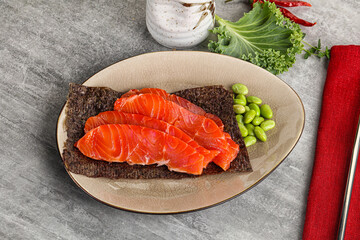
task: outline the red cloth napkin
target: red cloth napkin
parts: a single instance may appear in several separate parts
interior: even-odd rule
[[[303,239],[309,239],[313,240],[322,239],[336,239],[342,207],[348,172],[360,110],[360,46],[336,46],[332,47],[327,76],[324,88],[322,106],[318,131],[316,150],[312,176],[308,197],[306,216],[303,234]],[[360,161],[358,161],[346,228],[345,239],[360,239]]]

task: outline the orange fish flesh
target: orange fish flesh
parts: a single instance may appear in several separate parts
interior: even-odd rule
[[[201,146],[195,141],[181,130],[178,128],[166,122],[153,118],[139,114],[134,114],[117,111],[108,111],[100,113],[96,116],[91,117],[86,121],[84,130],[86,134],[88,132],[92,129],[97,127],[101,125],[110,124],[126,124],[137,125],[141,126],[155,129],[166,133],[178,138],[191,146],[204,156],[203,166],[205,169],[209,162],[211,162],[215,156],[219,154],[219,150],[209,150]]]
[[[183,172],[196,175],[200,175],[203,170],[203,162],[204,156],[200,154],[191,146],[180,139],[163,132],[150,128],[135,125],[121,124],[109,124],[97,127],[86,133],[75,145],[84,155],[90,158],[98,160],[102,160],[110,162],[126,162],[130,164],[137,164],[144,165],[157,164],[158,166],[165,165],[172,171]]]
[[[235,159],[239,150],[239,146],[221,130],[215,122],[210,119],[200,115],[195,114],[173,102],[166,100],[160,96],[155,94],[142,94],[138,95],[134,95],[127,97],[122,97],[116,100],[114,107],[115,110],[129,113],[137,113],[164,121],[179,128],[202,146],[211,150],[218,150],[221,152],[212,160],[225,171],[229,168],[231,161]]]
[[[175,103],[196,114],[204,116],[213,120],[219,127],[223,132],[224,126],[222,120],[217,116],[210,113],[207,113],[205,110],[189,101],[188,100],[178,96],[174,94],[170,94],[165,91],[165,90],[157,88],[144,88],[140,90],[134,89],[133,89],[126,93],[121,96],[124,97],[130,97],[128,96],[143,94],[150,93],[158,95],[162,97],[166,100],[171,101]]]

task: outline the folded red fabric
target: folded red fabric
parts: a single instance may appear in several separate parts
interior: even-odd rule
[[[349,165],[351,157],[360,110],[360,46],[336,46],[332,47],[328,71],[323,93],[322,106],[318,130],[316,149],[313,171],[309,190],[306,214],[303,235],[303,239],[336,239],[346,184]],[[346,228],[345,239],[360,239],[360,162],[358,162],[352,193],[348,218]]]

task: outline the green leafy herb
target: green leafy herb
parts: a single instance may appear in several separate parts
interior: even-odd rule
[[[305,52],[304,57],[306,60],[309,56],[313,55],[319,57],[317,58],[327,57],[325,58],[330,59],[330,50],[327,46],[322,52],[321,47],[321,41],[319,38],[317,47],[311,45],[304,41],[302,42],[304,43],[309,46],[310,46],[310,48],[306,50],[305,48],[304,50]]]
[[[284,17],[274,3],[265,2],[263,3],[254,3],[252,10],[246,14],[236,22],[231,22],[215,16],[219,26],[213,29],[212,32],[217,34],[218,40],[209,42],[208,47],[211,51],[236,57],[253,63],[275,74],[278,74],[288,70],[295,62],[295,55],[302,52],[303,48],[302,40],[304,36],[298,24],[293,23],[289,19]]]

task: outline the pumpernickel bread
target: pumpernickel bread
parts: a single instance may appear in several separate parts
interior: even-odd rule
[[[70,86],[66,110],[66,118],[65,123],[67,131],[67,138],[63,155],[63,161],[66,168],[70,171],[74,173],[85,175],[89,177],[123,178],[134,179],[171,178],[196,177],[193,175],[170,171],[166,166],[146,165],[148,166],[136,165],[130,165],[127,163],[110,163],[105,161],[93,160],[83,155],[74,145],[84,134],[84,126],[87,119],[104,111],[113,110],[113,106],[116,99],[120,97],[123,93],[115,91],[109,88],[95,87],[88,87],[81,85],[72,83]],[[225,127],[224,130],[230,134],[232,138],[240,147],[239,153],[230,166],[227,172],[235,172],[252,171],[249,159],[248,154],[235,119],[232,108],[233,102],[232,93],[221,86],[208,86],[184,90],[173,93],[188,100],[201,107],[208,112],[217,115],[223,122]],[[222,169],[211,162],[201,175],[214,174],[218,174],[224,172]]]

